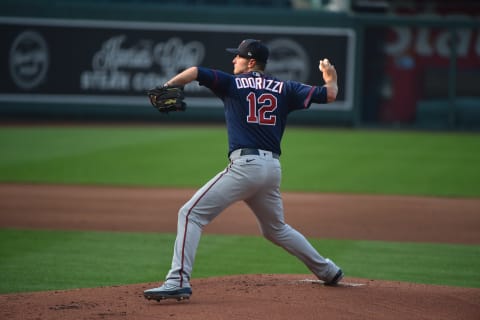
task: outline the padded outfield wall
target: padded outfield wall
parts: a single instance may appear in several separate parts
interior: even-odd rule
[[[228,72],[232,71],[232,56],[225,51],[225,47],[236,47],[243,38],[258,38],[265,42],[272,51],[266,71],[282,79],[291,79],[313,84],[323,84],[318,67],[318,59],[328,57],[333,61],[339,73],[340,92],[336,102],[328,105],[313,105],[310,112],[298,112],[292,116],[291,122],[314,123],[351,124],[354,120],[355,32],[347,16],[285,10],[247,9],[238,10],[194,7],[193,9],[142,4],[60,4],[27,6],[25,11],[15,12],[15,5],[8,6],[0,20],[0,33],[6,44],[1,53],[1,74],[6,75],[0,85],[0,100],[3,119],[16,117],[58,119],[64,118],[117,120],[130,119],[158,121],[223,120],[222,102],[207,90],[194,83],[186,87],[188,112],[162,118],[150,107],[145,95],[147,89],[163,83],[175,74],[193,64],[216,68]]]
[[[223,121],[223,111],[219,100],[208,91],[195,84],[187,86],[188,112],[162,117],[148,103],[144,90],[159,84],[188,66],[201,65],[232,72],[231,56],[223,48],[234,47],[244,38],[258,38],[266,42],[273,52],[266,71],[281,78],[316,84],[323,83],[317,68],[319,58],[328,57],[338,69],[340,90],[337,102],[329,105],[315,105],[307,112],[294,112],[289,122],[305,124],[412,126],[442,128],[480,128],[480,91],[477,86],[480,81],[480,21],[477,13],[468,11],[450,12],[445,15],[420,15],[352,14],[273,8],[244,8],[196,6],[171,6],[139,1],[93,1],[5,0],[0,5],[0,35],[2,39],[0,74],[0,117],[4,120],[14,119],[29,120],[130,120],[171,122],[180,121]],[[450,46],[454,38],[457,46]]]

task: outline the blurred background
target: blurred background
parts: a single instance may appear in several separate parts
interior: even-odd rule
[[[272,52],[266,71],[284,80],[290,79],[311,84],[323,84],[317,68],[319,59],[328,57],[336,67],[339,74],[340,91],[338,101],[330,105],[314,105],[311,111],[293,113],[289,121],[298,125],[463,130],[479,130],[480,123],[480,2],[461,0],[456,1],[320,0],[186,0],[164,1],[143,0],[3,0],[0,5],[1,64],[0,99],[0,123],[73,122],[190,122],[223,122],[223,111],[220,101],[207,90],[195,84],[187,86],[188,112],[163,117],[149,105],[145,92],[148,88],[162,84],[176,73],[192,65],[200,65],[231,72],[233,57],[224,51],[225,47],[236,47],[243,38],[256,38],[265,42]]]

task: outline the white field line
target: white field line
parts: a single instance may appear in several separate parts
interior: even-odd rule
[[[340,282],[339,281],[339,285],[345,286],[354,287],[364,286],[366,284],[358,283]],[[324,282],[320,280],[317,280],[305,279],[303,280],[299,280],[296,282],[302,282],[313,283],[324,284]]]

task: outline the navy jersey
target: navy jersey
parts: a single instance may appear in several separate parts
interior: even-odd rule
[[[234,75],[217,70],[199,67],[197,79],[199,84],[207,87],[222,100],[224,104],[229,146],[229,153],[240,148],[254,148],[266,150],[281,154],[281,141],[289,112],[296,110],[309,108],[311,103],[327,103],[326,88],[306,85],[295,81],[282,81],[255,71],[242,74]]]

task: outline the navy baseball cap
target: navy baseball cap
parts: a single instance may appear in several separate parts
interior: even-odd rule
[[[266,63],[268,59],[269,54],[269,50],[260,40],[250,39],[246,39],[241,42],[238,48],[227,48],[226,51],[240,56],[240,57],[254,59],[260,62]]]

